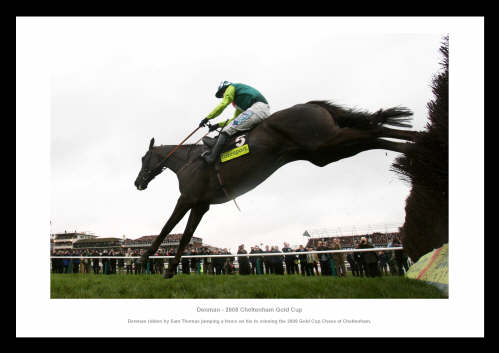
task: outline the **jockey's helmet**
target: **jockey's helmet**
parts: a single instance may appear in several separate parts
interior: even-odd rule
[[[222,98],[226,88],[232,83],[228,81],[224,81],[219,84],[217,91],[215,95],[218,98]]]

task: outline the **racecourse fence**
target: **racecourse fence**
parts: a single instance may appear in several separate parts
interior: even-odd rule
[[[182,272],[182,259],[192,259],[199,258],[198,265],[198,270],[203,267],[207,264],[213,261],[207,258],[225,258],[227,263],[233,264],[233,270],[236,271],[240,268],[238,258],[258,257],[261,258],[267,256],[276,257],[280,257],[283,264],[286,262],[286,257],[297,255],[301,256],[309,254],[334,254],[372,252],[389,252],[403,250],[403,247],[377,247],[375,248],[354,249],[346,248],[348,249],[290,252],[264,253],[242,254],[216,254],[182,255],[177,271]],[[103,261],[97,261],[100,268],[104,268],[104,261],[109,261],[112,259],[117,260],[121,259],[122,265],[132,266],[134,272],[136,265],[134,260],[142,256],[50,256],[51,259],[71,259],[68,261],[72,262],[72,259],[77,259],[79,264],[83,266],[82,260],[89,259],[98,259]],[[158,259],[174,259],[174,255],[157,256],[153,255],[148,257],[152,261]],[[169,261],[166,261],[162,264],[163,270],[169,268]],[[115,270],[120,268],[119,261],[112,266]],[[150,272],[150,260],[146,265],[147,269],[146,273]],[[344,259],[345,267],[350,268],[349,262]],[[297,260],[296,266],[301,262],[298,256],[293,260]],[[51,260],[51,270],[54,271],[54,264]],[[128,262],[132,259],[133,263],[124,264],[124,260]],[[83,269],[80,272],[90,272]]]
[[[209,254],[199,255],[182,255],[181,258],[196,258],[235,257],[270,256],[279,256],[302,255],[312,254],[335,253],[350,253],[359,252],[382,251],[394,251],[403,250],[403,247],[380,247],[376,248],[354,249],[327,250],[317,251],[291,252],[266,253],[240,254],[227,254],[213,255]],[[55,258],[62,259],[66,258],[83,259],[90,258],[129,259],[139,258],[142,256],[50,256],[50,258]],[[155,255],[147,257],[151,259],[172,259],[176,257],[172,255],[166,256],[153,256]]]

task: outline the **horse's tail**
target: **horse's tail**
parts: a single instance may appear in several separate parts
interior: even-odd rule
[[[335,121],[340,127],[348,127],[366,130],[375,128],[384,125],[412,128],[410,116],[414,115],[408,108],[402,107],[395,107],[383,110],[381,109],[375,113],[371,113],[363,111],[342,107],[326,101],[312,101],[305,103],[318,105],[327,110]]]
[[[410,117],[414,114],[408,108],[402,107],[395,107],[384,110],[380,110],[371,116],[374,122],[379,125],[389,125],[393,126],[411,128],[412,126],[410,123],[412,119]]]

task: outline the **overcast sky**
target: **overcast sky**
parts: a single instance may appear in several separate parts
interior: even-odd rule
[[[52,232],[89,231],[101,236],[137,238],[141,235],[157,235],[173,210],[179,195],[177,177],[168,169],[151,182],[145,191],[138,191],[133,183],[141,167],[141,159],[152,137],[160,144],[176,144],[183,140],[220,101],[213,96],[220,80],[249,84],[260,90],[270,103],[272,112],[312,100],[332,100],[343,105],[372,111],[402,105],[414,111],[414,129],[423,130],[427,121],[427,102],[432,98],[431,79],[440,69],[441,56],[439,50],[444,33],[379,33],[368,28],[359,33],[344,31],[335,18],[68,18],[52,20],[54,34],[47,49],[51,59],[50,122],[50,188]],[[282,246],[284,240],[294,244],[305,244],[303,233],[306,229],[335,228],[348,234],[354,225],[359,229],[374,225],[403,223],[405,202],[411,188],[388,169],[398,154],[394,152],[374,150],[319,168],[305,161],[294,162],[283,167],[255,189],[237,199],[241,214],[232,202],[211,206],[195,233],[204,243],[236,250],[239,244],[265,244]],[[230,105],[215,122],[232,116],[234,109]],[[181,234],[187,221],[186,217],[172,232]],[[196,142],[206,131],[199,131],[189,142]]]

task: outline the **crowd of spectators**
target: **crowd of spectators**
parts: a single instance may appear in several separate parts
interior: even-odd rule
[[[52,250],[51,269],[53,273],[75,273],[114,274],[118,273],[131,274],[141,274],[145,273],[149,274],[162,273],[168,266],[173,259],[157,258],[150,259],[141,265],[137,260],[144,253],[145,249],[118,249],[78,249]],[[228,256],[226,257],[188,258],[182,258],[178,271],[188,274],[192,273],[229,274],[234,273],[234,256]],[[207,247],[193,247],[189,246],[182,255],[231,255],[227,249],[211,249]],[[156,251],[155,256],[176,256],[176,248],[173,247],[169,248],[161,248]],[[87,257],[96,257],[99,256],[103,258],[84,258]],[[111,257],[117,257],[115,260]]]
[[[138,258],[131,258],[140,256],[144,253],[144,249],[118,249],[87,249],[81,250],[77,249],[59,250],[54,250],[52,254],[52,273],[91,273],[98,274],[102,273],[107,275],[119,273],[133,274],[152,273],[161,273],[166,259],[153,259],[142,265],[137,262]],[[159,249],[155,255],[164,256],[169,254],[163,249]],[[104,258],[86,258],[84,257],[100,256]],[[66,258],[72,256],[76,258]],[[130,256],[130,259],[125,258]],[[111,257],[117,257],[116,259]]]
[[[402,246],[398,237],[388,238],[386,243],[381,245],[375,244],[372,238],[366,237],[360,237],[358,241],[354,239],[350,247],[344,246],[341,238],[327,238],[292,248],[286,241],[281,250],[278,245],[271,246],[267,245],[261,248],[257,245],[250,247],[249,251],[245,249],[245,245],[240,245],[236,255],[231,254],[227,249],[218,249],[210,247],[200,247],[188,246],[182,255],[211,255],[206,257],[182,258],[177,270],[185,274],[231,275],[237,272],[241,275],[261,275],[266,274],[289,275],[300,274],[304,276],[347,276],[347,264],[352,276],[376,277],[386,275],[404,275],[408,270],[410,261],[403,250],[393,250],[358,252],[300,254],[285,255],[291,253],[348,249],[365,249],[377,247],[397,247]],[[138,257],[144,253],[144,249],[118,248],[114,249],[80,249],[54,250],[52,254],[52,273],[89,273],[110,275],[118,273],[129,274],[151,274],[162,273],[169,265],[173,259],[158,258],[150,259],[144,264],[137,263]],[[176,247],[158,249],[155,256],[176,256]],[[243,256],[249,254],[271,254],[276,255],[256,256]],[[102,256],[111,258],[84,258],[87,256]],[[64,258],[71,255],[77,258]]]
[[[290,275],[299,274],[306,276],[347,276],[347,264],[352,276],[358,276],[375,277],[385,275],[404,275],[408,270],[410,260],[403,250],[397,250],[333,253],[315,253],[286,255],[286,253],[293,253],[350,249],[365,249],[377,247],[401,247],[398,237],[386,238],[387,242],[383,244],[373,244],[373,238],[359,237],[358,241],[354,240],[351,247],[344,247],[340,238],[326,238],[313,243],[309,242],[307,247],[302,245],[292,248],[285,242],[281,250],[276,246],[266,245],[263,250],[257,245],[251,247],[249,252],[245,249],[245,245],[240,245],[237,251],[240,275],[246,275],[277,274],[282,275],[286,274]],[[243,256],[247,254],[261,254],[275,253],[277,255],[255,256]]]
[[[384,247],[393,239],[398,237],[398,233],[380,233],[376,232],[366,236],[360,235],[340,237],[336,237],[339,239],[342,248],[355,248],[356,244],[360,243],[361,238],[366,237],[370,243],[377,247]],[[319,241],[325,242],[329,242],[331,238],[327,237],[328,238],[313,238],[308,241],[307,247],[315,247]]]

